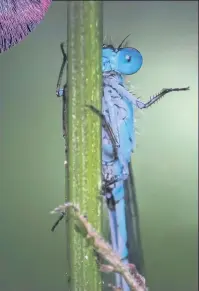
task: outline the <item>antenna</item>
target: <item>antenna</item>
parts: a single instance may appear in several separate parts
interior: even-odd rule
[[[118,47],[118,50],[121,48],[124,42],[131,34],[128,35],[128,36],[124,38],[124,39]]]

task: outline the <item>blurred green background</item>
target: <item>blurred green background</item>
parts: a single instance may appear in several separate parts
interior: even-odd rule
[[[140,134],[137,138],[137,148],[133,158],[133,163],[141,223],[141,230],[148,282],[151,291],[197,291],[197,208],[198,128],[198,76],[197,1],[146,1],[106,1],[104,5],[104,35],[111,36],[113,41],[117,46],[130,32],[129,45],[141,50],[144,60],[143,68],[131,79],[137,93],[144,99],[164,88],[191,86],[190,92],[172,93],[144,113],[137,122],[138,130]],[[66,2],[53,2],[44,20],[26,40],[9,51],[0,55],[0,268],[0,291],[65,291],[65,268],[66,264],[64,222],[60,225],[55,234],[49,232],[55,217],[49,215],[49,211],[64,201],[64,147],[61,124],[61,101],[55,97],[56,83],[62,59],[59,46],[60,42],[66,39]]]

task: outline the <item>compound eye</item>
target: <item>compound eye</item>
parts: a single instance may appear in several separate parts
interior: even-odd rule
[[[143,61],[142,55],[141,54],[137,49],[133,48],[122,48],[117,52],[116,61],[116,68],[119,73],[126,75],[130,75],[135,73],[141,68]]]

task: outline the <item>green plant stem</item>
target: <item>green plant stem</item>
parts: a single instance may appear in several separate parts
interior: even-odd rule
[[[101,110],[102,90],[101,63],[102,33],[102,2],[98,1],[69,1],[67,8],[67,50],[68,60],[67,83],[67,128],[68,132],[67,141],[68,145],[67,196],[67,200],[78,204],[97,230],[101,232],[101,204],[97,198],[101,181],[101,120],[85,105],[92,105]],[[70,282],[68,290],[73,291],[96,291],[101,290],[101,281],[93,251],[85,246],[82,236],[75,232],[74,225],[74,221],[70,218],[67,234],[67,248],[69,263]]]

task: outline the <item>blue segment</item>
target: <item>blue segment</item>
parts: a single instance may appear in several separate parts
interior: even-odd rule
[[[115,60],[116,62],[116,53],[114,49],[110,48],[103,48],[102,53],[102,71],[104,72],[115,71],[116,67]]]

